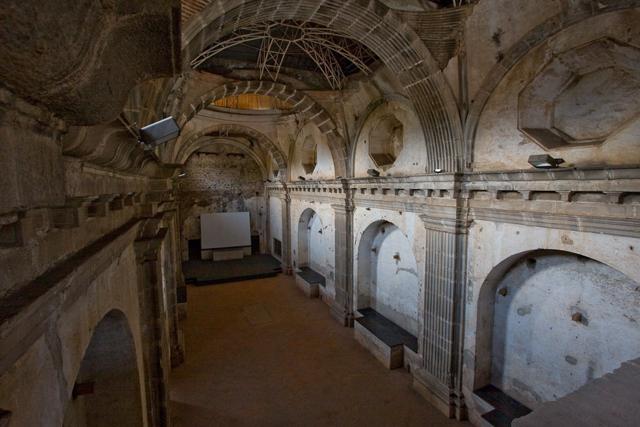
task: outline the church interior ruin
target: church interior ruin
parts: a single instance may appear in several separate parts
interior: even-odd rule
[[[640,0],[2,0],[0,14],[0,427],[404,426],[627,427],[640,425]]]

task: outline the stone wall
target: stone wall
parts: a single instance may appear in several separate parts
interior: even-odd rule
[[[251,234],[260,236],[261,241],[265,239],[262,221],[265,211],[263,193],[263,175],[254,159],[244,152],[232,146],[223,144],[216,145],[195,153],[191,156],[182,170],[187,175],[177,179],[177,183],[182,223],[182,240],[200,239],[200,215],[204,213],[227,212],[250,212]]]

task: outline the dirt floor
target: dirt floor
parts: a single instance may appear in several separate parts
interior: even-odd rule
[[[411,376],[402,369],[389,371],[353,339],[353,329],[342,327],[330,316],[328,307],[318,299],[307,299],[296,287],[292,277],[280,275],[278,277],[188,289],[188,318],[184,323],[187,361],[172,373],[171,392],[173,422],[177,427],[223,426],[457,426],[464,424],[446,418],[411,389]]]

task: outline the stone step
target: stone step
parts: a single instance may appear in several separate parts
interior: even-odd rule
[[[506,394],[503,391],[492,385],[488,385],[475,391],[475,395],[486,402],[495,409],[483,415],[483,418],[495,426],[510,426],[512,421],[517,418],[530,414],[531,410]]]
[[[482,415],[482,418],[486,420],[489,424],[495,427],[510,427],[513,420],[514,419],[506,415],[502,412],[498,410],[494,410]]]

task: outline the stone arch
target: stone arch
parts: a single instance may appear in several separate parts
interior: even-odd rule
[[[279,176],[286,176],[287,168],[287,161],[286,157],[280,148],[266,136],[260,132],[245,126],[233,124],[212,125],[188,136],[186,140],[182,141],[173,158],[173,163],[184,163],[189,156],[198,149],[202,147],[203,142],[202,137],[222,138],[229,139],[227,138],[242,137],[258,144],[263,147],[270,153],[281,172]]]
[[[300,114],[309,123],[313,123],[327,139],[336,171],[341,170],[337,175],[347,176],[346,166],[347,152],[347,146],[346,142],[340,133],[334,120],[328,112],[317,102],[302,91],[285,84],[265,81],[236,81],[218,87],[202,95],[199,103],[190,105],[190,112],[182,113],[178,119],[181,127],[191,120],[203,109],[214,101],[230,96],[245,94],[256,94],[274,97],[292,104],[296,113]]]
[[[267,166],[264,158],[261,157],[249,143],[239,139],[228,138],[202,137],[196,141],[192,148],[191,154],[199,150],[208,146],[212,146],[218,144],[223,144],[231,146],[238,149],[253,159],[257,164],[264,179],[268,178]],[[188,159],[190,155],[186,157]]]
[[[339,0],[327,0],[320,2],[309,0],[298,1],[294,7],[281,0],[234,0],[224,3],[214,2],[201,12],[197,19],[193,19],[184,31],[183,56],[185,67],[214,41],[223,37],[239,27],[267,20],[284,19],[311,22],[337,30],[368,47],[399,79],[413,103],[425,135],[429,170],[440,168],[449,171],[460,170],[463,162],[462,127],[456,101],[435,59],[416,33],[387,7],[379,2],[368,1],[346,2]],[[347,159],[341,158],[336,161],[336,167]],[[336,174],[346,176],[342,172],[337,170]]]
[[[473,99],[464,128],[464,135],[465,169],[470,168],[473,162],[475,139],[481,116],[484,109],[494,91],[513,67],[532,50],[542,44],[549,38],[570,27],[588,19],[607,13],[640,7],[640,0],[614,1],[591,8],[569,8],[543,22],[532,29],[504,53],[501,61],[494,65],[488,73],[477,91],[477,96]]]
[[[143,413],[141,389],[134,340],[125,315],[122,311],[115,309],[107,313],[97,325],[86,349],[76,377],[71,398],[65,410],[63,425],[68,427],[79,425],[102,427],[114,425],[143,426]]]
[[[306,208],[300,216],[298,223],[298,235],[296,265],[299,268],[311,265],[312,258],[311,241],[312,223],[319,220],[320,228],[321,231],[323,227],[322,219],[313,208]]]
[[[355,281],[355,309],[372,308],[413,334],[417,336],[419,325],[419,298],[421,281],[417,272],[417,263],[411,242],[406,234],[395,224],[386,220],[377,220],[368,225],[362,233],[357,250],[357,277]],[[394,258],[383,261],[382,257],[387,256]]]
[[[554,371],[554,362],[541,366],[541,357],[536,353],[542,353],[545,358],[565,349],[561,344],[576,349],[576,354],[567,354],[555,361],[561,369],[551,377],[560,377],[568,372],[574,378],[558,380],[563,385],[549,398],[551,385],[545,387],[546,394],[526,383],[527,374],[521,366],[518,371],[523,377],[517,380],[523,384],[520,390],[502,390],[531,407],[545,400],[553,400],[584,385],[583,378],[594,379],[628,359],[614,360],[610,357],[606,357],[609,367],[599,366],[598,356],[580,348],[586,342],[586,347],[597,349],[603,336],[610,337],[617,334],[604,333],[597,329],[589,335],[588,328],[589,320],[594,321],[591,328],[598,328],[599,316],[607,316],[607,326],[612,322],[615,309],[599,300],[600,293],[584,288],[576,295],[578,303],[569,307],[558,308],[572,291],[571,286],[591,287],[591,280],[583,279],[582,274],[592,274],[600,280],[611,278],[604,286],[608,287],[630,288],[630,293],[637,292],[638,283],[620,271],[593,258],[562,250],[534,249],[516,253],[503,260],[491,270],[482,284],[478,297],[477,323],[478,327],[475,336],[475,360],[473,388],[476,389],[495,382],[496,373],[506,377],[504,366],[518,365],[505,360],[504,348],[509,339],[505,331],[507,320],[517,316],[520,321],[512,323],[510,334],[526,336],[526,341],[533,348],[526,352],[516,347],[518,342],[509,341],[513,348],[508,353],[516,356],[526,353],[527,363],[535,372],[535,377],[546,384],[553,383],[544,379],[546,371]],[[532,284],[536,274],[546,287],[544,304],[535,304],[538,300],[531,298],[526,300],[529,304],[521,304],[525,287],[541,286]],[[631,358],[640,356],[640,341],[626,335],[617,341],[615,337],[609,339],[625,348],[619,352]],[[560,284],[548,282],[549,275],[558,272],[576,277],[574,285],[563,279]],[[577,360],[574,356],[588,358],[588,369],[575,373],[571,372],[585,362]],[[553,340],[553,346],[540,345],[541,333],[540,329]],[[531,316],[534,327],[525,330],[526,316]],[[607,306],[606,311],[599,312],[591,308]],[[626,322],[625,315],[634,315],[626,312],[617,317]],[[590,305],[595,294],[597,301]],[[572,335],[563,338],[563,333]],[[501,372],[493,372],[497,367]],[[510,367],[509,372],[517,371]]]

